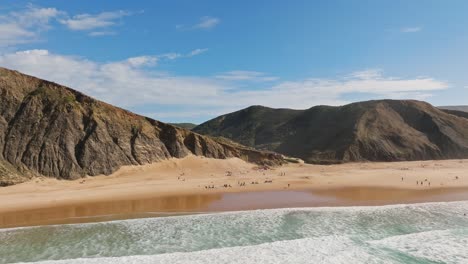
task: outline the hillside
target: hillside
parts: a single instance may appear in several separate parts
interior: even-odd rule
[[[171,125],[182,128],[190,130],[197,126],[196,124],[190,123],[168,123]]]
[[[73,179],[88,175],[110,174],[125,165],[141,165],[174,157],[179,158],[192,154],[214,158],[238,157],[248,161],[263,164],[278,164],[282,162],[280,155],[257,151],[250,148],[193,133],[187,130],[144,117],[99,101],[64,86],[6,69],[0,67],[0,185],[8,185],[23,181],[36,175],[67,179]]]
[[[438,108],[447,113],[455,115],[466,118],[468,118],[468,106],[440,106],[442,107],[438,107]]]
[[[280,144],[283,137],[279,128],[286,124],[287,122],[304,112],[300,110],[282,109],[273,109],[261,106],[252,106],[245,109],[213,119],[194,128],[193,131],[203,134],[225,137],[244,145],[259,148],[274,149]]]
[[[466,118],[468,119],[468,112],[455,110],[441,109],[443,111],[447,113],[461,117]]]
[[[468,106],[464,105],[466,106],[440,106],[437,108],[448,110],[453,110],[457,111],[468,112]]]
[[[311,163],[331,163],[353,161],[387,161],[468,158],[468,120],[455,114],[447,113],[424,102],[414,101],[382,100],[355,103],[339,107],[323,106],[318,106],[305,110],[274,109],[256,106],[218,117],[196,127],[193,131],[208,135],[225,137],[249,146],[275,151],[286,155],[300,158]]]

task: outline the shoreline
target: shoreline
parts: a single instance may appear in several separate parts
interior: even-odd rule
[[[405,162],[352,163],[332,165],[289,164],[280,167],[265,169],[238,159],[219,160],[190,156],[183,159],[173,159],[149,165],[134,167],[125,167],[110,176],[98,176],[72,181],[68,181],[42,178],[18,185],[0,188],[0,228],[8,227],[67,222],[78,217],[86,219],[99,218],[109,213],[120,219],[133,218],[152,212],[165,213],[175,213],[183,211],[190,213],[206,209],[210,212],[296,207],[344,206],[365,205],[379,205],[405,203],[468,200],[468,176],[464,177],[468,168],[468,160],[421,161]],[[266,200],[271,202],[258,204],[258,200]],[[206,189],[213,185],[216,189]]]
[[[22,227],[50,225],[89,223],[145,218],[218,213],[271,209],[302,208],[365,207],[445,202],[468,201],[468,188],[435,188],[431,190],[413,190],[392,188],[346,187],[342,188],[323,190],[292,190],[219,193],[213,194],[199,194],[172,196],[161,196],[143,199],[110,201],[90,203],[79,203],[56,207],[39,208],[27,210],[0,213],[0,229]],[[198,198],[199,203],[192,202],[181,206],[180,201],[189,201],[194,198]],[[355,194],[360,192],[360,196]],[[134,206],[139,204],[144,206]],[[395,194],[398,198],[394,198]]]

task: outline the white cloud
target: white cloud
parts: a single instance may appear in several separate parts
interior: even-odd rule
[[[232,112],[239,110],[239,108],[231,107],[221,108],[223,107],[218,107],[213,109],[197,109],[196,111],[190,110],[187,111],[185,110],[175,112],[168,109],[160,111],[154,112],[142,112],[141,114],[145,116],[153,118],[159,120],[185,120],[202,119],[208,116],[217,116]]]
[[[193,25],[188,25],[190,26],[184,25],[176,25],[176,29],[181,30],[198,30],[196,29],[204,30],[208,30],[213,28],[217,26],[221,21],[219,18],[207,16],[206,16],[199,18],[199,22]]]
[[[19,51],[13,54],[8,55],[8,54],[4,56],[9,56],[16,55],[20,57],[24,56],[22,55],[30,56],[28,55],[33,55],[46,56],[50,54],[48,50],[34,49],[35,50],[31,50]]]
[[[51,29],[53,22],[58,21],[71,30],[89,31],[94,30],[88,34],[93,37],[111,35],[115,35],[116,31],[106,30],[110,27],[117,25],[119,21],[122,17],[130,15],[130,13],[125,11],[104,12],[94,15],[86,14],[82,14],[71,17],[65,12],[54,8],[44,8],[36,7],[29,4],[26,8],[20,11],[14,11],[4,15],[0,15],[0,47],[13,47],[20,44],[35,42],[39,40],[41,33]]]
[[[32,31],[17,24],[11,23],[9,24],[0,24],[0,46],[8,46],[18,44],[26,43],[31,41],[35,39],[36,35],[36,33]]]
[[[181,58],[188,58],[196,56],[204,53],[208,51],[207,47],[203,49],[196,49],[189,52],[185,54],[177,53],[166,53],[158,56],[158,58],[162,59],[173,60]]]
[[[30,5],[24,10],[20,12],[16,11],[0,16],[0,47],[4,47],[33,42],[38,40],[41,32],[50,29],[50,23],[51,19],[56,18],[64,13],[54,8],[38,8]]]
[[[60,11],[55,8],[39,8],[29,5],[25,11],[19,12],[11,12],[10,17],[17,23],[26,27],[34,26],[39,27],[49,27],[50,20],[64,14],[64,12]]]
[[[422,27],[404,27],[406,28],[403,28],[402,27],[401,32],[406,33],[414,33],[418,32],[422,30]]]
[[[105,12],[93,15],[89,14],[81,14],[71,17],[64,19],[59,20],[62,24],[66,25],[69,29],[74,30],[80,31],[91,30],[99,28],[107,28],[113,26],[117,24],[119,19],[130,14],[131,13],[123,11],[121,11]]]
[[[376,79],[381,77],[383,72],[381,69],[365,69],[367,70],[357,71],[352,73],[348,75],[348,78],[353,79],[353,78],[360,79]]]
[[[155,65],[157,58],[153,56],[141,56],[113,62],[103,63],[94,62],[80,57],[59,55],[43,50],[31,50],[22,52],[0,55],[0,65],[26,73],[60,83],[79,90],[102,100],[122,106],[132,106],[149,103],[162,104],[189,104],[194,99],[210,98],[218,92],[221,86],[213,81],[197,77],[183,76],[173,76],[161,75],[154,71],[145,71],[145,66]]]
[[[199,55],[208,51],[208,49],[207,48],[199,49],[201,48],[193,50],[188,54],[186,55],[189,57],[190,57],[194,56]]]
[[[242,71],[238,70],[236,71],[232,71],[226,72],[216,76],[216,78],[231,81],[258,81],[262,82],[269,81],[274,81],[278,79],[277,77],[267,75],[267,74],[261,72],[251,71]]]
[[[158,57],[165,59],[171,60],[175,60],[176,59],[185,56],[179,53],[166,53],[161,55]]]
[[[126,60],[129,64],[130,66],[134,67],[153,66],[157,64],[158,58],[154,56],[138,56],[140,57],[135,57],[129,58]]]
[[[87,34],[90,36],[96,37],[103,36],[110,36],[115,35],[118,33],[114,31],[94,31]]]
[[[428,77],[404,78],[388,77],[378,70],[368,70],[330,79],[322,78],[310,78],[302,80],[275,82],[262,88],[248,89],[236,87],[238,79],[221,79],[217,76],[207,77],[183,76],[163,74],[148,66],[155,66],[160,56],[141,56],[118,61],[102,63],[75,56],[69,56],[51,53],[46,50],[31,50],[0,55],[0,65],[72,87],[104,101],[124,107],[135,107],[150,106],[164,110],[153,114],[154,118],[180,117],[186,115],[189,120],[195,114],[187,115],[191,111],[201,118],[208,118],[224,112],[258,104],[273,107],[282,107],[304,109],[318,104],[341,105],[349,102],[345,95],[354,94],[353,98],[371,94],[373,98],[404,98],[421,99],[431,97],[431,92],[448,88],[448,83]],[[241,71],[235,71],[230,76],[251,76],[255,78],[264,74]],[[147,108],[144,112],[151,112]]]
[[[220,23],[220,19],[213,17],[207,16],[205,16],[200,18],[200,22],[193,26],[193,28],[205,29],[209,29],[213,28],[219,24]]]

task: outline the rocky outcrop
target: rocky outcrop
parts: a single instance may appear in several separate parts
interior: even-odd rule
[[[5,185],[26,179],[32,175],[39,175],[67,179],[74,179],[87,175],[110,174],[122,166],[146,164],[174,157],[181,158],[191,154],[223,159],[230,157],[238,157],[251,162],[274,165],[283,162],[280,155],[268,152],[263,152],[239,145],[197,134],[190,131],[140,116],[130,112],[96,100],[69,88],[47,81],[6,69],[0,67],[0,185]]]
[[[359,102],[339,107],[323,106],[318,106],[305,110],[274,109],[258,106],[251,107],[229,114],[221,116],[195,127],[192,131],[207,135],[225,137],[243,144],[257,148],[270,150],[290,156],[300,158],[309,163],[332,163],[352,161],[391,161],[468,158],[468,120],[462,113],[451,111],[445,112],[425,102],[409,100],[379,100],[375,101]]]

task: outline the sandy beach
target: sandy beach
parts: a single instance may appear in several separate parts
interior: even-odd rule
[[[0,188],[0,227],[95,221],[118,218],[146,216],[168,213],[188,213],[210,211],[217,211],[310,206],[367,205],[437,201],[468,200],[468,160],[421,161],[383,163],[351,163],[335,165],[288,164],[280,167],[268,168],[247,163],[239,159],[220,160],[191,156],[182,159],[172,159],[148,165],[124,167],[112,175],[89,177],[74,181],[40,178],[14,186]]]

